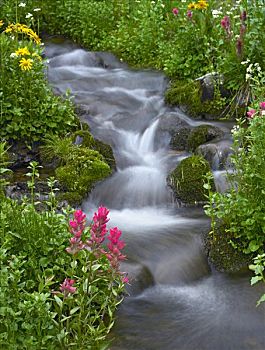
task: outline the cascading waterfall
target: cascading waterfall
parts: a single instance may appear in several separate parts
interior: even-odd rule
[[[265,348],[264,327],[264,309],[255,307],[255,303],[262,291],[249,285],[249,276],[241,276],[222,274],[210,270],[202,246],[201,233],[209,231],[209,221],[200,209],[178,208],[172,203],[170,191],[166,183],[167,174],[185,154],[171,154],[168,147],[169,139],[168,135],[157,132],[164,113],[173,112],[191,125],[200,123],[191,120],[176,109],[170,110],[164,105],[163,96],[167,81],[161,73],[150,71],[135,71],[129,69],[109,53],[90,53],[75,47],[71,44],[57,45],[48,43],[46,53],[50,61],[48,72],[49,79],[55,90],[63,94],[69,87],[77,102],[86,113],[82,118],[88,122],[94,135],[106,142],[110,143],[114,151],[117,167],[117,171],[109,178],[98,184],[83,205],[85,211],[94,211],[99,204],[107,206],[110,210],[110,226],[118,226],[122,231],[127,244],[126,251],[128,258],[125,268],[132,269],[136,266],[140,266],[147,271],[153,282],[133,291],[125,300],[118,311],[116,325],[113,332],[115,339],[111,350],[260,350]]]

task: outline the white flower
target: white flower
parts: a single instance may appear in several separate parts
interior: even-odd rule
[[[25,7],[26,5],[26,3],[21,2],[21,4],[20,2],[18,6],[21,7]]]
[[[242,61],[241,64],[244,65],[248,64],[250,61],[248,58],[246,61]]]
[[[164,8],[165,8],[165,5],[161,3],[161,7]]]
[[[253,71],[252,66],[253,68],[253,64],[252,63],[247,67],[246,72],[251,73]]]
[[[10,56],[10,58],[14,58],[18,57],[16,53],[11,53]]]
[[[28,19],[34,16],[30,13],[26,13],[28,14],[24,17]]]
[[[251,74],[246,73],[245,77],[246,81],[250,79],[251,78]]]
[[[41,8],[36,8],[32,10],[35,12],[40,11],[41,11]]]
[[[212,10],[212,14],[214,18],[215,18],[222,14],[222,12],[218,10]]]
[[[261,113],[262,116],[265,116],[265,110],[262,110]]]

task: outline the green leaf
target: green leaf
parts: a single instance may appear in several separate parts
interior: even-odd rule
[[[253,252],[257,251],[260,247],[255,240],[252,240],[249,244],[249,248],[251,252]]]
[[[70,315],[72,315],[80,309],[80,307],[78,306],[76,307],[74,307],[74,308],[70,310]]]
[[[56,295],[54,295],[54,298],[59,307],[62,309],[63,305],[63,301]]]
[[[265,302],[265,294],[263,294],[261,298],[258,300],[257,305],[258,306],[263,302]]]
[[[264,278],[261,276],[254,276],[256,277],[252,277],[251,280],[251,285],[253,285],[262,280]]]

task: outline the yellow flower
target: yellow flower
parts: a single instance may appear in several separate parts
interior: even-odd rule
[[[41,42],[41,40],[35,32],[31,29],[25,25],[23,24],[18,23],[16,24],[11,24],[6,28],[5,32],[7,33],[14,32],[19,33],[23,33],[25,34],[35,41],[35,43],[39,45]]]
[[[196,9],[196,4],[193,2],[188,5],[188,10],[191,10]]]
[[[0,20],[0,27],[2,27],[4,23],[3,20]]]
[[[31,70],[32,68],[32,61],[33,63],[32,59],[27,59],[23,58],[19,61],[19,65],[22,71],[24,71]]]
[[[208,5],[209,6],[207,2],[204,0],[199,0],[197,4],[196,3],[196,8],[199,9],[207,9]]]
[[[20,48],[14,52],[19,56],[29,56],[30,54],[30,53],[27,47],[23,47],[25,48]]]

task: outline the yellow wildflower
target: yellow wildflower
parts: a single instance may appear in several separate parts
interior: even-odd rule
[[[0,27],[2,27],[4,23],[3,20],[0,20]]]
[[[21,70],[25,71],[33,69],[32,68],[32,61],[33,63],[32,59],[28,59],[22,58],[19,62],[19,67],[20,65]]]
[[[208,3],[204,0],[199,0],[197,4],[196,3],[196,8],[199,9],[207,9],[208,5]]]
[[[28,55],[29,57],[30,53],[27,47],[23,47],[25,48],[20,48],[14,52],[19,56],[26,56]]]
[[[25,34],[35,41],[36,44],[40,44],[41,42],[41,40],[35,32],[31,29],[25,25],[23,24],[18,23],[16,24],[11,24],[6,28],[5,32],[7,33],[14,32],[19,33],[23,33]]]
[[[193,2],[188,5],[188,10],[191,10],[196,9],[196,4]]]

